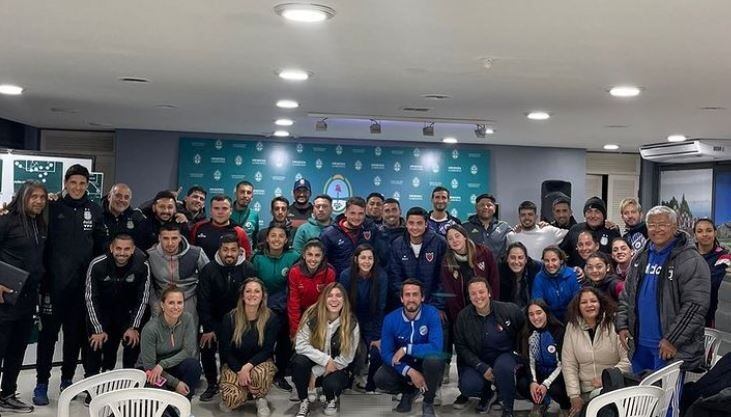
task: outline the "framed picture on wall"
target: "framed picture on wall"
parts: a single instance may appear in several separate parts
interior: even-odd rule
[[[673,208],[678,214],[679,228],[688,232],[692,235],[693,224],[696,219],[704,217],[711,217],[713,208],[713,168],[703,169],[665,170],[660,172],[660,204]]]
[[[715,188],[714,215],[714,220],[718,229],[718,238],[721,244],[727,247],[731,247],[731,166],[717,170],[715,178]]]

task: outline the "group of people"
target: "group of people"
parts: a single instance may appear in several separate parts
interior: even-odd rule
[[[203,374],[207,382],[200,401],[218,400],[222,410],[236,409],[253,398],[259,417],[271,414],[267,394],[273,386],[292,392],[291,400],[300,401],[296,417],[307,417],[314,403],[322,400],[325,415],[337,414],[341,392],[349,388],[402,394],[395,411],[410,412],[416,396],[423,395],[422,414],[433,417],[455,351],[460,393],[452,406],[460,410],[477,397],[477,412],[487,412],[498,401],[504,417],[512,416],[516,394],[533,402],[532,416],[544,415],[552,400],[569,415],[576,415],[603,389],[602,372],[641,373],[683,359],[683,369],[698,369],[703,361],[703,328],[713,326],[719,286],[731,257],[716,239],[712,220],[697,220],[693,237],[677,229],[677,214],[669,207],[655,206],[644,215],[637,199],[627,198],[619,205],[626,233],[607,220],[606,204],[596,196],[585,201],[582,223],[575,221],[568,196],[553,201],[553,219],[539,220],[537,206],[529,200],[518,205],[519,224],[512,226],[496,218],[497,199],[488,193],[476,197],[475,213],[463,222],[449,214],[450,190],[437,186],[431,194],[432,210],[413,206],[402,216],[399,201],[376,193],[347,199],[343,215],[333,218],[332,198],[324,193],[313,198],[309,180],[299,179],[293,185],[293,202],[280,195],[270,201],[272,221],[265,226],[251,207],[255,186],[245,180],[236,185],[233,198],[192,187],[179,202],[175,192],[162,191],[136,209],[131,207],[132,191],[126,184],[115,184],[100,206],[87,199],[88,169],[74,164],[64,175],[64,193],[49,195],[42,182],[25,182],[0,217],[0,260],[28,271],[28,277],[13,305],[0,299],[0,356],[3,362],[0,409],[29,412],[34,409],[16,396],[17,378],[37,310],[41,320],[33,404],[47,406],[51,360],[60,329],[64,331],[60,389],[71,386],[80,353],[86,377],[115,368],[120,343],[123,348],[123,366],[144,369],[149,386],[171,389],[192,399]],[[0,298],[15,291],[0,285]],[[207,199],[210,203],[210,218],[204,213]]]

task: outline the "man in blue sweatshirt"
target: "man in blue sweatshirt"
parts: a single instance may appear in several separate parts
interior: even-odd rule
[[[401,290],[402,308],[393,311],[384,318],[381,339],[381,355],[383,364],[376,373],[374,380],[378,388],[390,393],[402,393],[401,400],[396,408],[397,413],[410,413],[414,399],[420,392],[424,395],[422,417],[435,417],[434,404],[434,397],[440,386],[445,363],[442,357],[443,345],[443,334],[439,311],[433,306],[424,304],[423,285],[419,280],[407,279],[402,283]]]
[[[616,324],[616,328],[622,343],[630,349],[629,355],[632,361],[633,371],[637,373],[643,370],[656,370],[675,360],[684,360],[683,370],[694,370],[701,366],[704,353],[704,335],[705,315],[710,302],[710,271],[707,264],[698,252],[688,234],[677,230],[677,213],[667,206],[655,206],[646,215],[649,242],[635,257],[629,269],[624,290],[620,296]]]

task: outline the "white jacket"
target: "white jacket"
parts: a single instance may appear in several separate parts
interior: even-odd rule
[[[296,353],[306,356],[316,364],[312,369],[312,373],[317,377],[323,375],[325,371],[325,367],[331,358],[330,349],[332,337],[340,326],[340,317],[329,323],[324,345],[325,351],[316,348],[310,343],[311,331],[308,322],[301,325],[296,335],[295,346]],[[351,345],[350,352],[344,352],[341,350],[339,355],[333,359],[336,367],[339,370],[346,368],[354,359],[360,338],[359,326],[356,322],[351,335]]]

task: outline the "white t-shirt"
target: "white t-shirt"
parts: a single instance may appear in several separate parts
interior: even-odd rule
[[[525,245],[529,256],[534,259],[541,259],[542,253],[545,248],[551,245],[558,245],[561,243],[568,232],[568,230],[555,227],[550,225],[540,228],[536,225],[533,229],[527,230],[524,229],[517,233],[512,232],[507,235],[507,244],[509,245],[515,242],[520,242]]]
[[[418,258],[422,247],[423,243],[416,244],[412,243],[410,243],[413,253],[414,251],[415,258]]]

